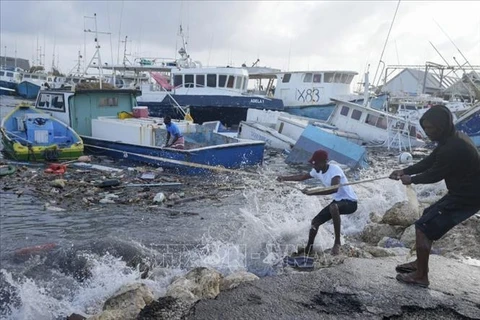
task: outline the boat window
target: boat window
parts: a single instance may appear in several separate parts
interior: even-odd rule
[[[0,76],[4,76],[5,74],[5,72],[4,71],[0,71]]]
[[[205,75],[196,75],[196,87],[204,87],[205,85]]]
[[[342,108],[340,112],[341,115],[348,116],[349,110],[350,110],[349,107],[343,106],[342,107]]]
[[[100,99],[99,100],[99,106],[118,106],[118,98],[102,98]]]
[[[347,74],[343,74],[341,77],[341,83],[347,84],[349,83],[348,81],[349,75]]]
[[[227,87],[229,88],[233,88],[234,86],[234,76],[230,75],[228,78]]]
[[[384,116],[380,116],[378,119],[377,124],[376,122],[376,127],[383,129],[387,129],[387,120]]]
[[[334,77],[334,81],[332,82],[337,83],[342,83],[342,74],[336,73]]]
[[[365,123],[369,124],[373,126],[376,126],[377,120],[378,122],[379,117],[376,116],[371,114],[368,114],[366,118]]]
[[[174,87],[177,87],[182,85],[183,83],[183,79],[182,75],[174,75]]]
[[[348,77],[347,84],[350,84],[352,81],[354,77],[354,75],[349,75]]]
[[[184,81],[185,85],[183,85],[187,88],[193,88],[194,86],[194,75],[185,75],[185,79]]]
[[[60,94],[52,94],[51,97],[51,109],[60,110],[64,110],[65,106],[64,101],[64,96]]]
[[[66,82],[70,82],[73,80],[70,78],[66,78],[65,82],[66,80]]]
[[[243,90],[247,90],[248,78],[249,77],[244,77]]]
[[[236,76],[235,89],[241,89],[242,81],[242,77],[238,76],[237,78]]]
[[[283,75],[282,83],[288,83],[290,81],[291,75],[292,74],[288,73]]]
[[[207,86],[210,87],[216,87],[216,81],[217,75],[215,74],[208,74],[207,77]]]
[[[38,76],[36,75],[32,75],[31,78],[34,79],[38,79]]]
[[[333,83],[334,81],[334,74],[332,73],[325,73],[324,76],[324,82],[327,83]]]
[[[73,83],[77,84],[78,82],[79,84],[80,79],[73,79]]]
[[[11,72],[7,72],[6,75],[8,77],[13,77],[13,73]]]
[[[221,88],[225,87],[225,85],[227,77],[226,75],[219,75],[218,86],[219,87],[223,87]]]
[[[306,73],[304,77],[304,81],[302,82],[307,83],[311,83],[312,81],[312,73]]]
[[[352,112],[351,118],[355,120],[360,120],[362,113],[361,111],[354,109]]]
[[[37,106],[39,108],[48,108],[50,103],[50,95],[48,94],[41,94],[39,98],[39,100]]]
[[[31,78],[31,75],[26,74],[22,77],[25,79]]]
[[[321,80],[321,74],[314,74],[313,78],[313,82],[315,83],[319,83],[323,82]]]

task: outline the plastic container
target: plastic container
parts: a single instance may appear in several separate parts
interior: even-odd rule
[[[146,106],[136,106],[138,107],[133,107],[133,116],[136,118],[147,118],[148,116],[148,107]]]

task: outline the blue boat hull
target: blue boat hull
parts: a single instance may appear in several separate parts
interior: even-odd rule
[[[242,142],[234,144],[220,145],[210,148],[201,148],[186,150],[163,149],[158,147],[153,147],[129,144],[98,139],[86,136],[82,136],[87,151],[97,154],[102,154],[116,159],[120,159],[126,162],[140,163],[172,169],[179,174],[203,174],[212,172],[209,169],[196,166],[196,164],[211,166],[219,166],[230,169],[237,169],[245,166],[260,165],[263,163],[263,156],[265,145],[263,142]]]
[[[220,120],[224,126],[230,127],[238,124],[246,119],[247,112],[248,108],[262,109],[282,111],[284,109],[282,100],[278,99],[270,99],[258,97],[238,96],[227,96],[215,95],[211,96],[203,95],[171,95],[180,106],[189,107],[191,115],[197,123]],[[166,95],[165,99],[160,102],[139,101],[139,104],[147,106],[149,110],[149,114],[154,117],[163,117],[167,115],[177,118],[182,117],[176,108],[172,98]]]
[[[285,106],[284,111],[294,115],[306,117],[326,121],[328,119],[335,108],[335,103],[331,102],[333,103],[323,104],[322,105],[316,104],[300,106]],[[356,99],[348,101],[359,104],[363,104],[364,99]]]
[[[467,116],[466,118],[455,124],[456,129],[463,132],[469,136],[477,147],[480,147],[480,106],[478,106],[476,111],[473,111],[471,115]]]
[[[315,150],[322,149],[329,153],[329,159],[348,166],[351,168],[364,168],[368,167],[366,149],[363,147],[336,135],[332,134],[312,125],[308,125],[305,129],[285,161],[290,164],[306,164]]]
[[[35,99],[37,96],[40,89],[40,86],[37,85],[29,82],[24,81],[24,82],[19,83],[17,87],[17,91],[18,95],[27,99]]]

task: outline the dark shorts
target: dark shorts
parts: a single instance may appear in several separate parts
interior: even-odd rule
[[[448,195],[446,195],[437,202],[424,210],[421,218],[415,222],[416,227],[424,233],[429,240],[437,240],[439,239],[455,226],[472,216],[480,210],[480,206],[465,205]]]
[[[316,227],[318,227],[322,224],[330,220],[332,217],[331,218],[330,207],[331,205],[336,204],[338,207],[340,215],[352,214],[353,213],[357,210],[357,203],[356,201],[346,200],[342,200],[338,201],[333,201],[327,206],[323,209],[320,212],[312,221],[312,225]]]

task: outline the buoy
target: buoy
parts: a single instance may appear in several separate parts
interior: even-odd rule
[[[413,158],[411,154],[407,152],[404,152],[400,154],[399,159],[399,163],[401,164],[405,164],[410,162],[414,159]]]

